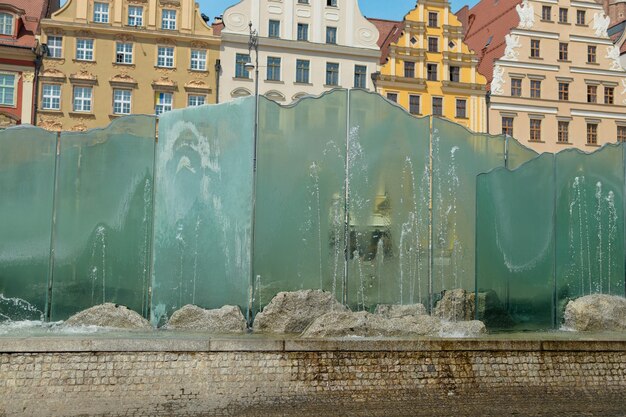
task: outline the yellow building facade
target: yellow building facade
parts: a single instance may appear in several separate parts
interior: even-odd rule
[[[486,78],[477,72],[479,59],[463,42],[463,27],[451,10],[448,1],[432,0],[420,0],[412,11],[407,14],[402,22],[396,22],[374,19],[370,19],[379,29],[381,36],[379,43],[382,52],[380,73],[376,77],[377,91],[390,100],[396,102],[416,116],[429,115],[443,116],[474,131],[487,132],[486,87]]]
[[[47,46],[48,53],[43,63],[38,85],[37,125],[52,130],[69,130],[78,131],[105,126],[115,118],[130,114],[159,114],[173,109],[216,102],[218,77],[217,70],[220,42],[210,26],[204,21],[194,0],[68,0],[65,5],[50,18],[42,21],[41,41]]]

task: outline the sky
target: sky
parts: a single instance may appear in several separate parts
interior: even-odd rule
[[[359,0],[360,7],[363,14],[368,17],[372,17],[395,20],[400,20],[415,6],[416,0]],[[200,5],[201,12],[212,18],[221,15],[226,8],[238,2],[238,0],[196,0]],[[471,1],[461,0],[451,0],[451,8],[454,13],[465,4],[474,4],[476,0]]]

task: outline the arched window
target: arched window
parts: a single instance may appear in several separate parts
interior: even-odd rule
[[[11,14],[0,12],[0,34],[3,35],[7,35],[12,36],[13,34],[14,16]]]

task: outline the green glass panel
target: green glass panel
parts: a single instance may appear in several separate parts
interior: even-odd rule
[[[323,289],[334,292],[341,301],[343,294],[342,286],[345,264],[344,221],[345,205],[345,164],[347,129],[347,90],[337,90],[319,97],[300,100],[296,106],[283,107],[265,98],[261,98],[260,108],[254,252],[254,310],[258,312],[277,292],[304,289]]]
[[[510,137],[505,139],[506,140],[507,158],[507,162],[506,166],[509,170],[513,170],[517,168],[524,163],[533,159],[537,157],[538,153],[531,149],[526,147],[516,140]]]
[[[500,169],[478,176],[477,184],[476,245],[476,272],[477,292],[486,295],[485,301],[480,297],[479,317],[491,328],[547,328],[552,326],[555,251],[554,244],[554,158],[552,154],[544,154],[520,167],[515,171]]]
[[[153,173],[155,142],[155,118],[147,116],[134,116],[118,119],[106,128],[80,133],[62,133],[61,138],[57,192],[55,200],[56,222],[54,232],[54,262],[51,319],[56,320],[64,319],[80,310],[105,302],[119,303],[146,315],[151,250]]]
[[[172,312],[187,304],[193,304],[205,308],[219,308],[226,304],[238,305],[246,311],[248,290],[250,279],[250,246],[252,207],[252,175],[254,140],[254,101],[252,97],[218,105],[184,109],[166,113],[159,119],[159,140],[157,148],[156,173],[154,266],[152,296],[152,320],[154,324],[162,324]]]
[[[434,118],[432,144],[433,162],[433,286],[435,294],[455,288],[474,289],[475,264],[475,243],[476,181],[477,175],[504,165],[504,137],[474,133],[461,126],[440,118]]]
[[[18,320],[30,319],[39,320],[43,318],[46,304],[49,270],[50,240],[52,217],[56,145],[57,134],[30,127],[17,127],[0,132],[0,321],[7,319]]]
[[[429,261],[428,253],[429,241],[429,157],[430,123],[428,118],[416,119],[403,109],[388,102],[380,96],[354,89],[350,94],[350,133],[348,146],[349,164],[350,259],[349,270],[349,304],[354,309],[372,309],[379,303],[392,304],[411,304],[419,302],[428,303]]]
[[[560,317],[568,300],[574,298],[593,293],[600,293],[624,295],[624,173],[623,150],[622,145],[608,145],[590,155],[577,150],[563,151],[556,156],[557,168],[557,279],[558,313]]]

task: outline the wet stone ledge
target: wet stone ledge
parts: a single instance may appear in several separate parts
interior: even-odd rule
[[[219,339],[194,337],[167,339],[146,336],[134,338],[35,337],[14,339],[0,337],[0,416],[96,416],[100,417],[145,416],[199,417],[210,416],[378,416],[467,415],[498,416],[511,414],[540,416],[591,415],[623,415],[623,399],[626,392],[626,342],[619,340],[560,340],[540,338],[533,340],[464,339],[396,340],[336,340],[314,341],[243,338]]]

